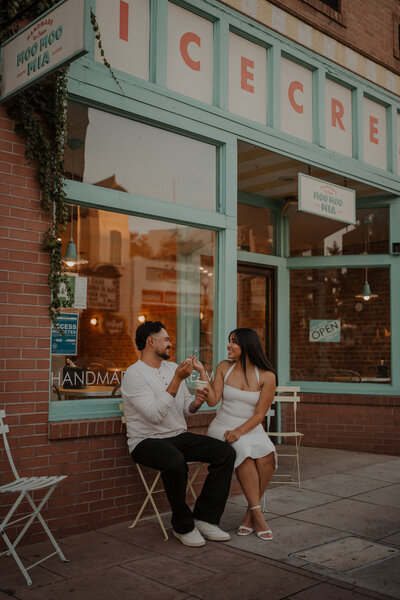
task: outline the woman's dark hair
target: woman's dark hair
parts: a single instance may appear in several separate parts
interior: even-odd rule
[[[165,329],[165,325],[159,321],[148,321],[138,326],[136,331],[135,342],[140,352],[145,348],[147,339],[148,337],[161,331],[161,329]]]
[[[246,369],[246,362],[248,357],[250,362],[260,369],[273,372],[277,381],[277,374],[275,370],[267,357],[262,347],[260,339],[256,331],[249,328],[237,328],[229,334],[229,340],[233,334],[234,335],[238,344],[241,349],[240,364],[241,363],[245,377],[246,383],[248,384]]]

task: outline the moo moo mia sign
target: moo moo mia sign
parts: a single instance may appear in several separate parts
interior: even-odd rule
[[[334,185],[328,182],[321,180],[299,173],[298,176],[298,190],[299,210],[335,220],[353,224],[356,222],[355,191],[341,186]]]
[[[86,0],[65,0],[30,24],[4,43],[1,48],[1,66],[2,76],[0,101],[3,101],[36,81],[62,65],[71,61],[87,52],[85,45],[85,23],[88,19]]]

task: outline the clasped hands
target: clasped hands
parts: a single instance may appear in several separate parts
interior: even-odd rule
[[[239,432],[235,429],[236,430],[227,430],[224,434],[224,438],[226,442],[231,443],[235,442],[241,437],[241,433]]]

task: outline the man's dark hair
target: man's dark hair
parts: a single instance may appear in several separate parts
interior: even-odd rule
[[[159,321],[148,321],[137,327],[135,339],[138,350],[141,351],[145,348],[147,338],[152,335],[158,333],[163,329],[165,329],[165,325]]]

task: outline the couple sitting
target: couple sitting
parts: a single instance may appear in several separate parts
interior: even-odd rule
[[[160,322],[149,321],[137,327],[136,342],[142,358],[127,369],[121,389],[124,403],[129,450],[135,462],[159,470],[172,511],[173,535],[186,545],[196,547],[206,543],[204,538],[216,541],[227,541],[231,536],[218,527],[228,497],[233,467],[248,502],[248,508],[243,522],[237,532],[238,536],[255,533],[261,540],[272,540],[272,534],[265,521],[260,505],[260,500],[273,474],[276,464],[275,448],[261,424],[273,400],[276,384],[275,372],[264,354],[258,335],[253,329],[238,328],[229,335],[228,359],[218,365],[214,381],[209,383],[202,363],[192,355],[179,365],[167,362],[171,343],[164,325]],[[186,502],[187,460],[209,463],[208,474],[192,513]],[[204,402],[214,407],[222,397],[221,407],[209,428],[206,436],[188,432],[185,417],[196,412]],[[197,390],[194,401],[184,381],[195,370],[199,371],[200,379],[208,382],[204,389]]]

